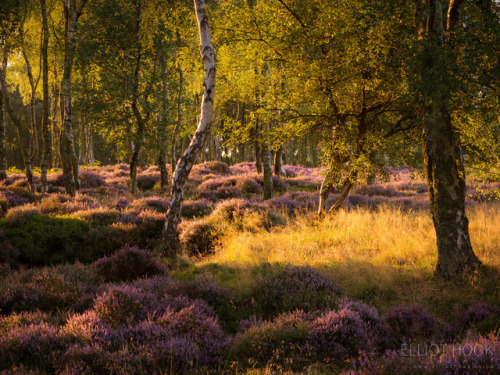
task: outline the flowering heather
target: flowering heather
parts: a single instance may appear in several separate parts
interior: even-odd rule
[[[262,194],[263,192],[263,187],[253,178],[248,178],[244,177],[246,178],[238,178],[236,184],[237,187],[241,190],[243,194]]]
[[[57,309],[71,309],[77,311],[83,310],[91,306],[93,298],[99,290],[102,280],[89,267],[79,264],[74,264],[47,268],[33,269],[11,274],[3,280],[3,286],[0,290],[0,309],[4,312],[34,311],[39,309],[45,311],[53,311]]]
[[[81,183],[81,188],[97,188],[105,185],[105,181],[104,179],[100,174],[91,172],[87,170],[83,169],[80,171]]]
[[[313,316],[300,310],[292,312],[281,314],[273,320],[259,323],[257,321],[244,331],[236,335],[230,351],[230,359],[237,360],[247,366],[257,364],[263,366],[271,363],[278,364],[282,364],[290,362],[296,362],[300,365],[297,359],[304,359],[308,354],[307,340],[309,331],[313,320]]]
[[[0,198],[6,201],[8,206],[4,208],[6,209],[11,207],[15,207],[24,205],[30,202],[29,198],[19,196],[19,195],[12,191],[7,189],[3,189],[5,190],[0,190]]]
[[[213,366],[220,363],[223,352],[225,341],[225,336],[216,318],[207,315],[194,304],[175,313],[172,309],[167,309],[164,314],[151,318],[154,322],[162,327],[171,329],[174,336],[187,338],[197,346],[198,350],[197,362],[202,366]]]
[[[137,199],[130,203],[129,210],[135,210],[139,211],[148,208],[152,209],[156,211],[164,213],[168,211],[169,205],[169,201],[161,197],[157,196],[148,197]]]
[[[103,208],[98,208],[80,211],[73,212],[72,216],[84,219],[97,225],[109,225],[117,221],[121,213],[116,209],[111,208],[107,208],[101,207]]]
[[[212,203],[208,200],[201,199],[199,200],[188,200],[184,201],[182,205],[181,214],[183,218],[190,219],[202,217],[208,215],[212,212]]]
[[[307,312],[311,311],[331,309],[337,306],[338,300],[341,293],[340,288],[331,279],[317,271],[308,267],[290,267],[271,276],[259,279],[255,282],[252,295],[254,296],[256,306],[265,317],[274,316],[282,312],[292,311],[296,309],[301,309]]]
[[[155,184],[159,182],[160,180],[160,173],[158,172],[156,173],[139,174],[136,179],[138,189],[145,191],[154,189]]]
[[[419,304],[415,304],[413,307],[401,306],[392,308],[387,314],[386,321],[393,337],[403,341],[417,341],[432,342],[436,337],[437,332],[440,328],[438,323],[431,314],[424,310],[423,306]]]
[[[245,162],[237,164],[231,166],[230,169],[233,174],[235,174],[256,173],[256,168],[255,163],[248,162]]]
[[[42,323],[46,323],[53,326],[58,326],[61,322],[61,320],[55,316],[46,312],[35,310],[36,311],[29,312],[13,313],[9,315],[5,316],[0,316],[0,335],[5,333],[14,328],[32,325],[37,325]]]
[[[469,328],[471,327],[478,326],[489,331],[493,331],[499,328],[500,316],[500,307],[493,305],[481,302],[474,302],[465,310],[460,319],[460,325],[465,328]]]
[[[130,281],[140,277],[162,275],[167,274],[167,269],[160,261],[156,259],[152,253],[146,250],[140,249],[136,246],[130,247],[128,245],[109,256],[100,259],[93,264],[98,274],[102,276],[107,281]]]
[[[193,176],[198,176],[200,177],[211,173],[220,174],[232,174],[231,168],[225,163],[217,161],[213,161],[211,162],[207,162],[203,163],[193,166],[191,173]]]
[[[188,221],[183,223],[179,226],[180,236],[180,241],[183,248],[187,251],[190,256],[194,256],[205,255],[213,252],[222,233],[220,228],[216,221],[210,216],[199,219]]]
[[[88,310],[82,313],[74,313],[69,316],[65,324],[61,328],[61,334],[72,338],[72,341],[83,343],[91,343],[101,345],[108,348],[120,346],[123,342],[122,338],[118,331],[100,317],[96,311],[92,310]]]
[[[0,229],[0,264],[3,263],[9,264],[11,266],[15,266],[19,257],[20,253],[14,248],[6,238],[4,233]]]
[[[57,328],[44,322],[37,324],[33,324],[13,328],[0,335],[0,370],[4,370],[20,363],[48,371],[53,370],[53,363],[59,352],[64,348],[65,344],[64,340],[60,335]]]
[[[27,204],[22,206],[18,206],[10,209],[9,210],[6,215],[5,218],[6,223],[11,226],[18,226],[22,225],[33,218],[33,217],[41,214],[39,208],[32,204]]]
[[[272,208],[274,208],[280,210],[285,210],[291,212],[295,211],[299,208],[299,204],[293,200],[285,196],[280,196],[282,197],[275,197],[268,200],[265,202]]]
[[[121,211],[122,211],[130,205],[130,203],[128,199],[121,197],[119,197],[114,200],[112,204],[113,207]]]
[[[127,326],[145,319],[150,314],[156,313],[160,311],[165,307],[164,302],[152,293],[143,291],[134,287],[127,285],[110,285],[106,291],[95,299],[94,308],[101,319],[115,328],[122,326]]]
[[[322,316],[318,317],[312,324],[308,336],[308,341],[318,358],[328,361],[341,361],[350,358],[357,358],[360,353],[371,350],[372,341],[367,323],[363,320],[358,312],[346,308],[335,311],[331,311]]]

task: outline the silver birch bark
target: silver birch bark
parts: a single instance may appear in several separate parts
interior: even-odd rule
[[[177,164],[173,179],[172,196],[163,234],[163,253],[167,256],[174,256],[179,253],[180,246],[177,228],[181,218],[181,210],[183,198],[183,189],[195,160],[200,154],[203,148],[212,124],[216,74],[215,53],[212,45],[205,5],[204,0],[194,0],[194,2],[198,25],[201,45],[201,54],[204,66],[205,75],[204,80],[204,88],[201,106],[201,113],[197,129],[192,139],[190,144]]]
[[[168,184],[168,172],[166,166],[167,157],[166,153],[167,149],[167,137],[169,116],[168,103],[168,73],[166,61],[163,61],[162,66],[162,92],[163,96],[162,105],[162,112],[159,117],[158,125],[159,141],[159,153],[158,160],[161,178],[160,179],[161,190],[162,192],[167,188]]]
[[[263,167],[264,171],[263,175],[264,183],[264,199],[269,199],[273,197],[273,182],[272,177],[273,173],[272,166],[272,159],[270,147],[269,130],[269,122],[266,125],[266,139],[264,143],[263,141],[262,151]]]

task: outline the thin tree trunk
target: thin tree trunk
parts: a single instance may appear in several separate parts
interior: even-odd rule
[[[443,10],[447,3],[442,0],[427,0],[422,2],[419,14],[419,36],[423,43],[423,63],[421,72],[422,80],[426,85],[421,94],[423,99],[423,151],[426,174],[428,181],[430,200],[430,207],[436,232],[438,252],[438,262],[436,268],[436,275],[448,278],[460,276],[475,270],[481,265],[472,248],[468,228],[468,220],[465,213],[465,174],[459,136],[453,127],[449,107],[449,94],[446,56],[444,48],[446,33],[444,29]],[[449,34],[458,18],[458,9],[462,0],[452,0],[449,4],[447,23]]]
[[[48,54],[49,32],[47,15],[46,2],[45,0],[40,0],[43,23],[43,40],[41,52],[42,56],[42,81],[43,97],[42,120],[42,131],[43,147],[41,167],[41,192],[48,192],[48,186],[47,171],[49,167],[51,158],[51,134],[49,126],[50,109],[49,100],[50,102],[49,91],[49,83]]]
[[[72,125],[72,102],[71,81],[76,43],[76,35],[77,23],[87,0],[81,0],[79,5],[76,4],[76,0],[65,0],[64,6],[65,18],[65,29],[66,33],[65,44],[65,52],[63,76],[61,84],[61,111],[63,111],[63,128],[61,133],[60,142],[61,158],[63,170],[63,178],[66,191],[69,195],[74,195],[76,190],[80,187],[80,176],[78,159],[75,152]]]
[[[261,130],[259,120],[257,117],[256,121],[255,130],[254,145],[255,161],[256,169],[258,174],[262,173],[262,159],[261,138]]]
[[[6,138],[7,134],[6,133],[6,112],[3,97],[3,89],[1,84],[0,87],[0,170],[7,170],[8,167],[7,162],[7,157]]]
[[[166,166],[167,156],[166,158],[167,142],[167,137],[169,116],[168,107],[168,72],[167,70],[166,61],[163,61],[162,66],[162,82],[163,100],[162,107],[163,110],[160,116],[158,124],[159,125],[158,130],[160,143],[158,160],[160,172],[160,184],[162,193],[167,187],[168,185],[168,172]]]
[[[174,172],[177,164],[176,146],[177,142],[177,134],[181,127],[182,119],[182,111],[183,89],[183,85],[184,81],[182,67],[181,69],[180,64],[177,69],[179,76],[179,85],[177,101],[177,120],[172,134],[171,155],[171,165],[172,173]],[[180,38],[178,35],[178,39]]]
[[[173,256],[179,252],[179,236],[177,231],[177,227],[181,218],[181,210],[183,199],[183,189],[193,165],[197,157],[202,151],[212,124],[216,72],[215,55],[211,40],[204,0],[194,0],[195,7],[199,29],[201,45],[201,53],[205,71],[204,88],[201,106],[201,113],[197,129],[188,148],[179,161],[174,174],[174,179],[172,189],[172,196],[164,229],[162,246],[164,255]]]
[[[262,154],[264,174],[263,178],[264,180],[264,200],[269,199],[273,197],[273,191],[272,168],[272,159],[270,147],[269,132],[269,122],[266,125],[266,140],[263,144],[262,150]]]
[[[283,166],[283,146],[280,146],[278,150],[276,151],[274,159],[274,174],[278,176],[282,176],[286,177],[286,172]]]
[[[5,74],[7,66],[7,58],[5,55],[0,70],[0,85],[2,86],[4,107],[7,111],[12,121],[16,127],[19,139],[21,151],[25,168],[25,171],[28,184],[31,191],[34,191],[32,165],[25,146],[29,142],[25,142],[22,136],[23,132],[21,119],[16,115],[12,107],[8,93],[8,90],[5,77]]]

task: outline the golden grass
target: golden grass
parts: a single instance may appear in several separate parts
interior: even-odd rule
[[[406,212],[390,207],[383,207],[376,210],[361,209],[354,211],[341,211],[336,215],[319,220],[312,214],[303,215],[291,220],[287,226],[274,229],[270,232],[262,230],[231,232],[224,239],[216,254],[200,262],[198,266],[217,265],[238,270],[237,277],[232,283],[244,283],[251,275],[253,269],[264,263],[311,266],[322,269],[342,284],[349,295],[377,305],[383,312],[395,304],[420,302],[436,313],[447,314],[473,299],[487,300],[500,304],[500,202],[491,202],[474,206],[468,211],[471,238],[475,252],[487,268],[486,276],[482,276],[464,285],[433,279],[434,268],[437,261],[435,234],[430,214],[426,211]]]

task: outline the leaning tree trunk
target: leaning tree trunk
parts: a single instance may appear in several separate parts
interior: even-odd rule
[[[182,69],[179,64],[178,68],[179,80],[179,84],[177,102],[177,120],[173,130],[171,144],[171,169],[173,173],[177,164],[176,146],[177,142],[177,134],[181,127],[182,119],[182,111],[183,89],[183,83],[184,81]]]
[[[419,36],[423,44],[423,64],[421,69],[422,89],[421,95],[423,99],[423,151],[426,174],[428,181],[431,211],[437,238],[438,256],[436,275],[447,278],[461,276],[478,268],[481,264],[472,249],[468,228],[468,220],[465,213],[465,174],[458,132],[453,128],[449,107],[449,89],[447,75],[448,69],[444,47],[446,34],[442,15],[445,4],[444,0],[427,0],[422,3]],[[451,0],[449,7],[446,31],[450,32],[458,18],[458,8],[462,0]]]
[[[201,53],[205,71],[204,88],[201,106],[201,114],[196,131],[189,146],[177,164],[173,179],[172,195],[163,234],[163,253],[168,256],[174,256],[179,252],[180,246],[177,228],[181,218],[181,209],[183,198],[183,189],[194,162],[202,150],[211,127],[212,122],[216,72],[215,55],[211,40],[204,0],[194,0],[199,30],[201,45]]]
[[[49,94],[49,84],[48,77],[49,79],[48,66],[48,52],[47,52],[49,40],[49,33],[47,16],[46,1],[44,0],[40,0],[43,23],[43,40],[41,52],[42,56],[42,74],[43,76],[42,81],[43,97],[42,120],[42,135],[43,143],[41,169],[41,192],[48,192],[48,186],[47,171],[49,167],[51,159],[51,135],[49,125],[49,103],[50,99]]]

